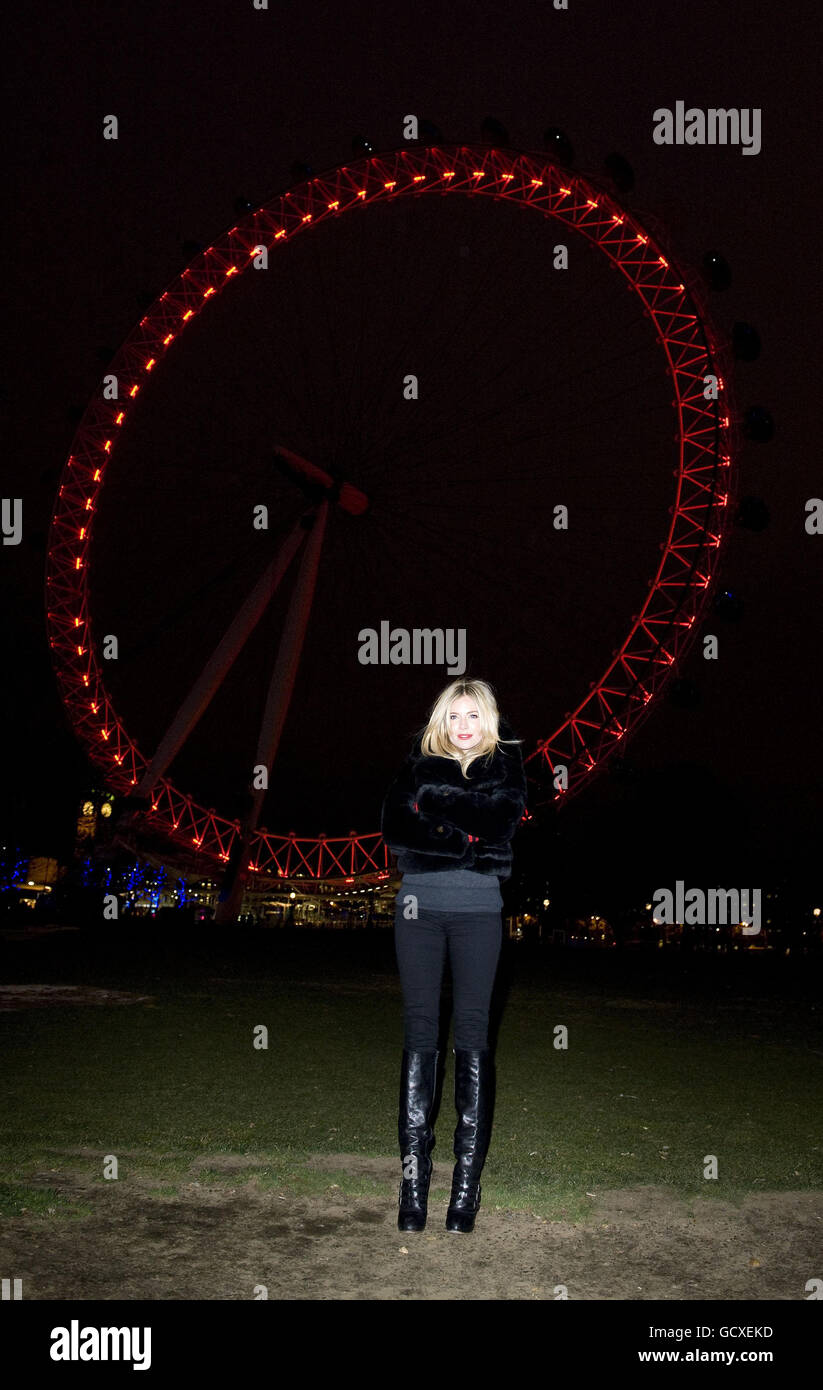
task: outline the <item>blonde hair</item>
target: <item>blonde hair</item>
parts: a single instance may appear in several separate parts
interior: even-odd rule
[[[427,756],[447,756],[459,761],[464,778],[472,761],[484,756],[489,762],[500,743],[521,743],[520,739],[502,740],[499,736],[499,710],[494,691],[488,682],[475,679],[456,679],[441,692],[432,706],[428,721],[421,735],[421,752]],[[480,717],[481,739],[478,745],[462,754],[451,742],[448,733],[448,723],[452,702],[464,695],[475,701]]]

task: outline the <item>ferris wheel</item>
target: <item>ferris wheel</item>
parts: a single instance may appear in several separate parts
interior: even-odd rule
[[[461,245],[432,293],[435,305],[459,289],[463,265],[484,248],[484,219],[503,216],[505,236],[530,227],[550,281],[560,237],[584,243],[600,270],[616,271],[655,365],[657,399],[665,391],[669,434],[654,487],[664,480],[670,500],[634,611],[611,623],[612,645],[597,675],[560,716],[533,694],[541,727],[523,756],[536,795],[561,803],[579,791],[630,738],[673,673],[695,635],[711,594],[732,517],[737,437],[727,345],[709,315],[700,283],[606,187],[536,153],[470,145],[432,145],[366,156],[299,183],[248,215],[194,259],[151,306],[120,348],[81,420],[61,477],[51,522],[47,566],[48,632],[60,693],[74,730],[111,789],[140,811],[145,826],[233,869],[233,905],[248,873],[337,878],[389,873],[390,858],[378,832],[332,836],[267,830],[260,825],[270,776],[292,700],[332,525],[344,526],[355,568],[371,564],[371,522],[390,489],[399,495],[414,477],[415,460],[396,402],[415,390],[395,391],[394,415],[380,413],[375,382],[417,382],[408,361],[388,359],[394,323],[404,312],[421,317],[413,277],[421,246],[431,248],[446,206],[471,206],[471,245]],[[97,586],[93,544],[105,546],[105,485],[160,394],[165,375],[181,381],[191,341],[205,360],[211,326],[222,332],[241,290],[275,272],[287,276],[292,259],[322,240],[321,292],[327,300],[332,280],[354,303],[363,282],[334,258],[344,229],[365,221],[377,226],[359,269],[366,279],[392,243],[394,294],[376,296],[368,331],[347,355],[332,344],[326,372],[306,386],[304,320],[319,314],[320,298],[309,302],[305,260],[290,280],[297,297],[260,351],[280,392],[264,454],[244,503],[247,528],[235,568],[234,609],[217,607],[198,654],[174,653],[175,692],[158,699],[165,723],[137,740],[134,713],[121,717],[122,703],[150,697],[145,676],[130,697],[125,683],[110,694],[116,663],[108,660],[109,621],[96,615],[114,585]],[[243,648],[276,610],[280,635],[271,628],[255,733],[242,719],[249,749],[240,814],[222,813],[176,785],[167,774],[242,659]],[[466,381],[446,376],[439,434],[423,424],[417,461],[471,457],[514,400],[523,411],[518,441],[562,427],[556,372],[548,407],[537,352],[530,352],[528,385],[507,384],[504,350],[470,411],[463,404]],[[463,342],[498,343],[497,330],[482,318],[502,271],[498,268],[461,303],[459,323]],[[206,503],[229,506],[243,463],[234,460],[211,498],[206,475],[189,471],[188,515]],[[502,459],[497,487],[521,488],[524,517],[539,504],[541,472]],[[418,530],[433,555],[449,549],[430,496]],[[267,530],[268,509],[259,494],[265,469],[281,502],[267,551],[252,542]],[[164,466],[157,443],[132,457],[129,476],[151,473],[162,487]],[[422,237],[404,242],[410,224],[396,210],[432,208]],[[173,591],[199,562],[181,546]],[[614,371],[636,349],[614,342],[604,357]],[[250,372],[218,379],[227,396],[246,386]],[[200,448],[219,427],[218,413],[197,425]],[[364,462],[386,457],[384,439],[391,439],[391,469],[370,472]],[[166,544],[160,525],[143,525],[142,552],[151,551],[150,533]],[[498,502],[493,494],[477,524],[494,526]],[[447,362],[454,329],[438,338],[438,363]],[[410,578],[424,568],[407,549],[400,559]],[[504,417],[493,450],[514,441]],[[619,496],[624,479],[612,468],[606,486]],[[537,289],[523,284],[517,302],[524,310]],[[517,296],[516,265],[503,298]],[[532,330],[536,342],[547,313],[542,307]],[[644,511],[642,496],[631,495],[631,515]],[[352,403],[368,403],[364,427]],[[205,568],[196,575],[202,592],[211,582]],[[535,538],[534,556],[555,538]],[[472,555],[465,553],[463,570],[471,578]],[[244,564],[252,581],[242,590]]]

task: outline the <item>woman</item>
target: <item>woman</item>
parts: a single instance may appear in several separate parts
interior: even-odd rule
[[[381,831],[386,844],[395,854],[403,877],[395,905],[395,944],[404,1002],[404,1049],[402,1058],[398,1131],[403,1170],[399,1194],[398,1229],[415,1232],[425,1229],[434,1137],[431,1121],[438,1058],[440,993],[446,951],[450,961],[454,1000],[455,1102],[458,1120],[454,1138],[455,1165],[446,1223],[447,1231],[472,1232],[480,1201],[480,1180],[491,1133],[493,1067],[488,1042],[489,1007],[502,944],[501,883],[511,876],[511,840],[526,810],[526,785],[519,742],[499,713],[493,690],[484,680],[454,680],[436,699],[429,718],[383,804]]]

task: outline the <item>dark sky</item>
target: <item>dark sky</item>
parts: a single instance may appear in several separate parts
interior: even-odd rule
[[[682,796],[767,841],[817,843],[820,824],[821,544],[804,533],[804,503],[823,492],[817,412],[820,187],[817,65],[821,34],[815,7],[708,3],[545,3],[339,6],[184,3],[129,6],[71,5],[19,17],[7,59],[12,195],[9,208],[4,494],[24,498],[25,540],[2,554],[8,596],[3,830],[36,852],[58,847],[88,775],[55,693],[42,623],[44,544],[59,470],[103,369],[98,349],[118,347],[146,307],[185,266],[184,241],[207,245],[236,220],[235,198],[262,204],[288,185],[296,158],[321,172],[352,158],[351,137],[365,134],[377,150],[398,147],[407,112],[437,123],[446,142],[477,142],[485,115],[504,122],[513,148],[539,150],[547,124],[569,132],[579,172],[600,175],[605,155],[619,149],[637,174],[630,208],[663,219],[674,252],[693,265],[711,248],[729,258],[734,284],[711,302],[721,328],[749,319],[764,341],[760,360],[735,369],[737,402],[769,406],[778,426],[773,443],[743,447],[739,490],[765,499],[772,521],[764,533],[734,532],[722,576],[746,604],[741,624],[704,623],[721,637],[720,661],[705,663],[696,646],[682,671],[702,692],[696,710],[659,703],[628,749],[661,814]],[[322,461],[342,463],[373,500],[367,519],[332,518],[312,623],[266,818],[272,830],[376,830],[381,794],[446,674],[358,666],[356,632],[386,619],[404,626],[467,626],[471,673],[490,679],[517,731],[533,748],[602,670],[655,566],[671,497],[669,392],[647,326],[595,257],[576,242],[567,283],[542,274],[550,228],[508,209],[431,206],[362,220],[334,243],[318,234],[261,293],[226,294],[164,375],[111,467],[94,542],[96,617],[125,649],[111,686],[126,723],[149,751],[259,570],[244,518],[255,501],[269,501],[284,535],[296,506],[265,460],[273,435]],[[283,605],[273,610],[171,775],[186,790],[227,812],[250,755]],[[652,112],[682,99],[689,105],[762,109],[762,149],[655,146]],[[398,411],[394,380],[383,371],[388,350],[426,385],[414,426]],[[547,530],[555,501],[568,502],[580,523],[562,553]],[[592,785],[574,815],[608,829],[609,789]],[[331,372],[354,362],[351,411],[341,415]],[[303,398],[302,423],[285,408],[284,382]],[[118,115],[120,140],[102,140],[102,118]],[[538,415],[506,406],[527,392]],[[480,423],[492,389],[503,407]]]

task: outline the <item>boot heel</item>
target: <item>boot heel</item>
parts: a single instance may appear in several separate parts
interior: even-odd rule
[[[411,1179],[401,1179],[398,1196],[398,1229],[406,1232],[421,1231],[425,1228],[427,1217],[427,1205],[431,1173],[431,1164],[427,1174],[423,1177]]]
[[[464,1184],[452,1189],[452,1193],[446,1219],[446,1230],[463,1233],[470,1233],[474,1230],[475,1219],[480,1206],[481,1198],[481,1184],[477,1182]]]

